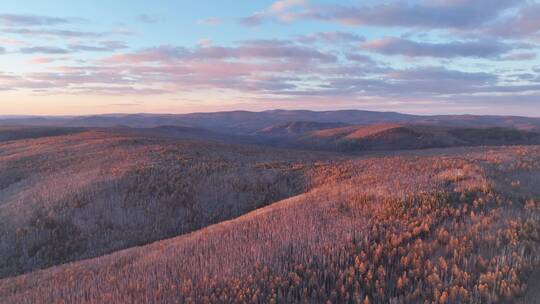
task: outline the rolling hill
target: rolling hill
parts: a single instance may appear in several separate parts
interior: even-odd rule
[[[384,125],[354,126],[314,131],[298,138],[297,142],[301,145],[315,149],[327,150],[350,151],[419,149],[444,147],[495,145],[540,144],[540,133],[536,132],[495,127],[491,128],[471,128],[443,127],[422,125],[382,124]]]
[[[295,121],[291,122],[280,124],[270,126],[256,132],[256,135],[266,136],[273,137],[295,137],[303,135],[320,130],[330,129],[344,127],[348,124],[338,122],[334,123],[308,122],[310,121]]]
[[[0,144],[0,278],[74,260],[91,257],[192,231],[211,224],[235,217],[280,199],[305,191],[311,184],[308,174],[315,160],[325,159],[325,155],[227,144],[211,141],[184,139],[180,141],[114,130],[88,130],[73,134],[39,138],[10,141]]]
[[[358,302],[369,303],[417,302],[462,303],[490,303],[518,298],[526,303],[532,300],[529,293],[536,282],[527,281],[529,271],[540,259],[538,244],[540,205],[540,193],[537,187],[526,181],[540,177],[540,151],[538,147],[510,147],[506,148],[473,148],[449,150],[446,156],[419,156],[377,157],[322,164],[313,178],[325,182],[307,192],[285,199],[232,220],[219,223],[189,234],[89,260],[64,265],[0,281],[0,299],[7,303],[61,302],[76,303],[129,303],[141,301],[154,303],[173,302],[186,303],[213,302],[281,303],[285,302],[338,303]]]

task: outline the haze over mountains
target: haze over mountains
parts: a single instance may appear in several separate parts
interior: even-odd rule
[[[465,127],[509,127],[527,130],[540,129],[540,118],[536,118],[513,116],[447,115],[425,116],[404,114],[393,112],[379,112],[356,110],[324,111],[294,110],[272,110],[260,112],[238,111],[206,113],[176,114],[117,114],[86,116],[42,117],[4,118],[0,120],[0,124],[4,125],[15,124],[47,126],[45,125],[79,127],[108,127],[117,126],[140,127],[153,127],[166,125],[192,127],[237,134],[249,134],[275,125],[298,122],[336,123],[359,125],[393,123],[422,124]]]
[[[272,110],[274,111],[255,112],[241,111],[169,115],[151,114],[118,114],[72,117],[29,117],[0,119],[0,125],[9,126],[43,126],[50,127],[37,131],[29,129],[25,136],[23,131],[10,132],[10,137],[32,137],[33,132],[72,132],[68,130],[59,130],[58,127],[73,128],[113,128],[127,133],[152,135],[164,138],[184,138],[218,140],[236,143],[268,145],[292,148],[339,151],[392,150],[460,146],[483,145],[535,144],[540,143],[540,118],[505,116],[454,115],[425,116],[411,115],[392,112],[378,112],[354,110],[330,111],[321,112],[302,110]]]

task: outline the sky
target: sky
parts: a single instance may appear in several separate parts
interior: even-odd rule
[[[171,0],[154,1],[116,0],[71,1],[65,0],[7,0],[0,2],[0,115],[79,115],[113,113],[180,113],[231,110],[303,109],[320,110],[357,109],[424,114],[483,114],[540,116],[540,2],[527,0],[429,0],[399,1],[251,0],[239,1],[205,0],[201,1]]]

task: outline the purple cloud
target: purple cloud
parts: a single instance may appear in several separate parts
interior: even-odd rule
[[[287,22],[294,21],[298,15],[298,11],[300,11],[307,6],[307,0],[278,0],[273,3],[270,7],[263,11],[253,13],[252,15],[238,19],[239,23],[248,26],[255,26],[259,25],[268,20],[277,20],[283,22]]]
[[[536,53],[528,52],[526,53],[518,53],[510,54],[500,58],[501,60],[508,61],[526,61],[533,60],[537,58],[537,54]]]
[[[149,23],[149,24],[161,22],[163,19],[163,17],[162,16],[146,14],[142,14],[138,16],[137,15],[137,20],[144,23]]]
[[[452,70],[441,67],[423,67],[421,68],[410,69],[393,72],[387,75],[393,79],[402,80],[425,80],[448,81],[455,81],[466,82],[475,85],[481,85],[493,83],[497,80],[496,76],[492,74],[481,72],[464,72],[456,70]]]
[[[507,17],[491,26],[486,32],[493,35],[509,38],[515,38],[537,35],[537,39],[540,32],[540,3],[530,3],[520,8],[519,12],[515,15]]]
[[[186,47],[165,45],[112,55],[92,63],[96,65],[52,67],[45,72],[22,75],[20,80],[12,81],[12,87],[31,90],[42,93],[124,95],[147,94],[151,95],[195,91],[216,92],[231,91],[256,98],[285,98],[293,100],[336,97],[343,100],[412,99],[438,100],[446,98],[482,95],[493,96],[502,93],[508,96],[540,93],[540,85],[534,82],[534,77],[517,82],[507,75],[511,71],[493,72],[466,72],[446,67],[422,67],[420,62],[409,69],[398,69],[385,64],[379,57],[377,63],[364,53],[354,51],[349,44],[337,43],[362,41],[355,33],[330,32],[325,34],[317,33],[310,35],[324,44],[302,44],[295,40],[260,40],[240,41],[228,46],[206,44],[196,47]],[[400,54],[408,56],[428,56],[440,58],[464,57],[478,57],[499,60],[515,55],[514,49],[529,47],[520,43],[515,47],[507,43],[485,40],[431,43],[414,41],[401,38],[388,38],[387,41],[372,40],[360,44],[367,50],[383,54]],[[122,42],[71,44],[67,51],[97,51],[126,47]]]
[[[0,24],[8,26],[45,26],[61,24],[71,23],[70,19],[55,17],[51,17],[35,15],[29,15],[7,14],[0,14]]]
[[[338,59],[333,55],[324,53],[316,49],[293,44],[289,42],[279,41],[244,41],[240,46],[234,47],[211,46],[201,47],[192,50],[183,47],[163,46],[141,50],[137,52],[128,54],[116,55],[111,57],[106,61],[119,63],[154,62],[166,62],[192,60],[238,59],[276,59],[305,61],[316,60],[324,62],[334,62]]]
[[[310,35],[304,35],[297,38],[298,41],[304,43],[313,43],[317,42],[330,43],[341,43],[356,42],[360,42],[365,40],[365,38],[356,34],[345,32],[320,32]]]
[[[423,1],[417,4],[408,4],[399,2],[369,6],[343,6],[337,5],[311,6],[296,15],[296,19],[316,19],[339,22],[351,25],[411,27],[432,28],[470,28],[482,25],[495,19],[505,10],[519,5],[523,0],[439,0],[435,1]]]
[[[348,78],[334,79],[329,86],[334,91],[348,92],[348,94],[359,94],[377,96],[432,96],[442,94],[458,94],[485,91],[485,87],[495,83],[497,77],[487,73],[470,73],[453,70],[449,70],[441,67],[432,67],[428,68],[413,69],[394,71],[386,74],[384,78]]]
[[[209,26],[214,26],[219,25],[223,23],[223,20],[219,18],[211,17],[213,18],[207,18],[198,20],[197,23],[197,24]]]
[[[38,29],[16,28],[6,28],[0,30],[0,32],[12,34],[17,34],[27,36],[39,36],[43,37],[66,38],[95,38],[102,37],[106,35],[106,33],[102,33],[79,31],[66,30],[44,29]]]
[[[34,54],[38,53],[45,54],[65,54],[70,53],[70,51],[66,49],[54,47],[37,46],[39,47],[35,47],[21,48],[20,51],[21,53],[26,54]]]
[[[348,53],[344,55],[348,60],[352,61],[361,62],[373,62],[373,61],[370,56],[359,54]]]
[[[69,45],[69,49],[72,51],[77,51],[100,52],[109,52],[127,48],[127,46],[125,43],[118,41],[103,41],[105,42],[100,42],[99,45],[95,45],[75,44]]]
[[[259,13],[255,13],[255,14],[245,17],[239,19],[239,23],[246,26],[255,26],[259,25],[263,23],[267,17],[267,16],[264,15]]]
[[[279,21],[316,20],[340,23],[355,26],[394,27],[431,30],[440,29],[447,30],[462,37],[466,37],[472,34],[485,37],[522,38],[529,38],[533,41],[540,42],[540,3],[535,1],[519,0],[421,0],[413,2],[396,1],[388,3],[369,5],[349,5],[331,4],[323,5],[309,4],[304,1],[289,1],[293,4],[283,6],[278,4],[279,10],[266,9],[239,20],[244,25],[259,25],[264,22],[274,20]],[[317,42],[319,38],[308,35],[300,38],[300,42],[307,43]]]
[[[140,88],[133,86],[115,86],[108,85],[104,86],[90,86],[74,87],[65,93],[71,94],[100,95],[115,95],[119,96],[128,95],[158,95],[163,94],[170,93],[170,91],[162,89],[148,88]]]
[[[369,41],[364,43],[360,46],[366,50],[386,55],[402,55],[412,57],[438,57],[442,58],[465,57],[492,58],[506,53],[510,51],[514,48],[525,47],[525,45],[511,45],[491,40],[487,41],[445,42],[439,43],[419,42],[401,38],[390,37]]]

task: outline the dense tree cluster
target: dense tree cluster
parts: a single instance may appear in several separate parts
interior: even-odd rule
[[[512,218],[504,216],[516,208],[491,193],[469,193],[461,197],[449,197],[446,193],[428,197],[417,197],[402,201],[385,201],[383,210],[370,219],[369,230],[354,236],[351,243],[339,250],[328,248],[321,259],[307,259],[287,266],[288,272],[275,273],[262,264],[256,264],[252,274],[242,278],[223,280],[216,278],[205,278],[197,284],[187,281],[181,283],[181,288],[163,289],[163,297],[154,300],[179,298],[180,303],[213,303],[224,302],[247,303],[420,303],[496,303],[523,295],[526,289],[526,272],[540,261],[539,240],[540,226],[538,221],[540,212],[540,203],[528,201],[520,217]]]

